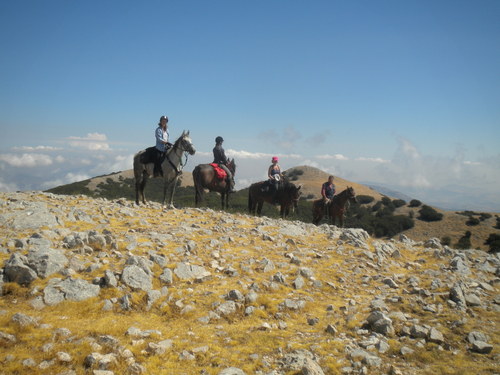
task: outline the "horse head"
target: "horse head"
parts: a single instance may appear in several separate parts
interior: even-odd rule
[[[188,130],[189,131],[184,131],[177,141],[176,140],[175,146],[180,147],[184,152],[188,152],[190,155],[194,155],[196,151],[194,146],[190,137],[190,131]]]
[[[301,189],[302,185],[299,185],[298,187],[291,183],[289,184],[293,186],[293,187],[291,190],[291,194],[292,206],[293,210],[297,210],[298,208],[298,203],[300,199],[301,195]]]
[[[236,166],[234,158],[232,159],[228,159],[227,166],[227,167],[233,175],[234,177],[236,170]]]
[[[348,196],[348,200],[353,203],[357,203],[356,193],[355,192],[353,188],[354,187],[347,187]]]

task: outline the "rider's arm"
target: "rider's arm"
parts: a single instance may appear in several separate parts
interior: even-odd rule
[[[165,132],[165,137],[164,137],[162,128],[160,127],[158,127],[156,131],[156,139],[160,142],[164,144],[168,144],[168,132]]]
[[[323,183],[321,191],[321,196],[325,199],[326,199],[325,186]]]
[[[272,164],[268,169],[268,178],[271,179],[272,179],[272,173],[271,175],[273,166]]]

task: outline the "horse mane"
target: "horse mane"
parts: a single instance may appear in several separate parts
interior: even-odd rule
[[[173,146],[166,152],[168,153],[172,152],[173,149],[175,149],[179,148],[180,144],[182,140],[188,133],[187,134],[184,130],[183,132],[177,139],[174,143]]]

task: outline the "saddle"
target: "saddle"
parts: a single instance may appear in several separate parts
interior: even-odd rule
[[[226,179],[227,175],[227,173],[216,163],[211,163],[210,165],[214,168],[215,174],[217,179],[222,180]]]
[[[156,160],[157,151],[156,147],[153,146],[145,149],[145,152],[140,155],[140,162],[144,164],[150,163],[154,163]],[[163,162],[166,153],[165,152],[163,156],[159,162]]]

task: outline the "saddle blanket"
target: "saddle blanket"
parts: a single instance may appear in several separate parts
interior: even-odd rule
[[[214,168],[216,176],[218,179],[223,180],[227,177],[227,173],[221,168],[219,166],[217,163],[211,163],[210,165]]]

